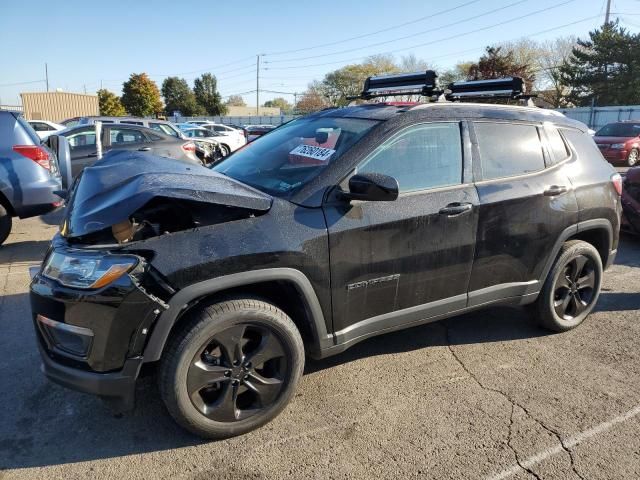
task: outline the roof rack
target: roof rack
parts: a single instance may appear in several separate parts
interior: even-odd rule
[[[363,90],[360,95],[348,99],[362,99],[367,100],[378,97],[409,95],[421,95],[430,97],[443,95],[447,100],[456,101],[475,99],[504,98],[517,99],[527,99],[536,95],[526,95],[523,79],[519,77],[509,77],[486,80],[463,81],[450,83],[446,89],[439,88],[437,81],[437,73],[431,69],[424,72],[409,73],[368,77],[365,81]]]

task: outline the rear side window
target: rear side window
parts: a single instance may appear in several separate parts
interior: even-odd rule
[[[569,156],[569,152],[565,143],[562,137],[558,131],[555,127],[546,126],[545,129],[549,143],[549,148],[551,152],[552,159],[551,160],[553,164],[558,163],[568,158]]]
[[[398,181],[400,192],[406,192],[462,184],[462,150],[459,123],[433,123],[419,125],[408,128],[392,137],[377,148],[357,169],[358,173],[381,173],[394,177]]]
[[[565,137],[574,148],[579,157],[591,157],[603,159],[602,155],[595,143],[592,137],[585,133],[583,133],[577,130],[569,129],[562,129],[562,132]]]
[[[141,143],[146,140],[143,134],[137,130],[132,129],[118,128],[112,127],[110,133],[111,144],[114,145],[132,143]]]
[[[543,151],[537,127],[532,125],[483,122],[474,123],[480,156],[483,180],[519,175],[538,171],[545,168]]]

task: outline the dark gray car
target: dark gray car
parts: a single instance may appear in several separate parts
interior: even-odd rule
[[[56,150],[42,144],[37,134],[18,112],[0,111],[0,245],[7,239],[12,227],[12,217],[26,218],[39,215],[55,209],[63,199],[54,192],[59,192],[63,188]]]
[[[151,129],[139,126],[123,124],[107,124],[102,126],[102,146],[104,154],[113,150],[127,150],[149,152],[158,156],[167,157],[199,164],[203,164],[196,154],[196,147],[193,142],[167,135]],[[97,161],[97,153],[95,125],[84,125],[68,129],[59,133],[68,139],[71,152],[72,173],[74,177],[86,167],[91,165]]]

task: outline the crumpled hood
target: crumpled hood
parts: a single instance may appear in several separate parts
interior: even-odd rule
[[[71,194],[66,211],[66,215],[61,230],[62,235],[69,238],[82,236],[99,231],[126,220],[138,210],[154,198],[163,197],[234,207],[257,211],[267,211],[271,208],[272,197],[242,183],[198,165],[139,152],[125,151],[114,151],[109,153],[91,167],[86,168]]]

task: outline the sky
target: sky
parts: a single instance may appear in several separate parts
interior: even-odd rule
[[[165,76],[176,75],[191,83],[203,72],[216,74],[222,96],[241,93],[248,105],[256,105],[256,57],[260,55],[260,90],[260,103],[280,95],[293,102],[294,92],[303,92],[309,82],[350,63],[356,63],[373,54],[391,53],[397,57],[412,54],[443,71],[461,61],[478,59],[485,46],[526,37],[540,41],[570,35],[585,38],[590,30],[603,23],[606,0],[462,0],[439,1],[423,0],[326,0],[310,2],[289,0],[202,1],[182,0],[130,0],[86,1],[0,0],[0,105],[20,105],[20,92],[45,91],[45,62],[48,66],[49,88],[80,93],[93,93],[102,86],[118,94],[131,73],[146,72],[160,86]],[[640,0],[612,0],[611,15],[632,32],[640,32]]]

